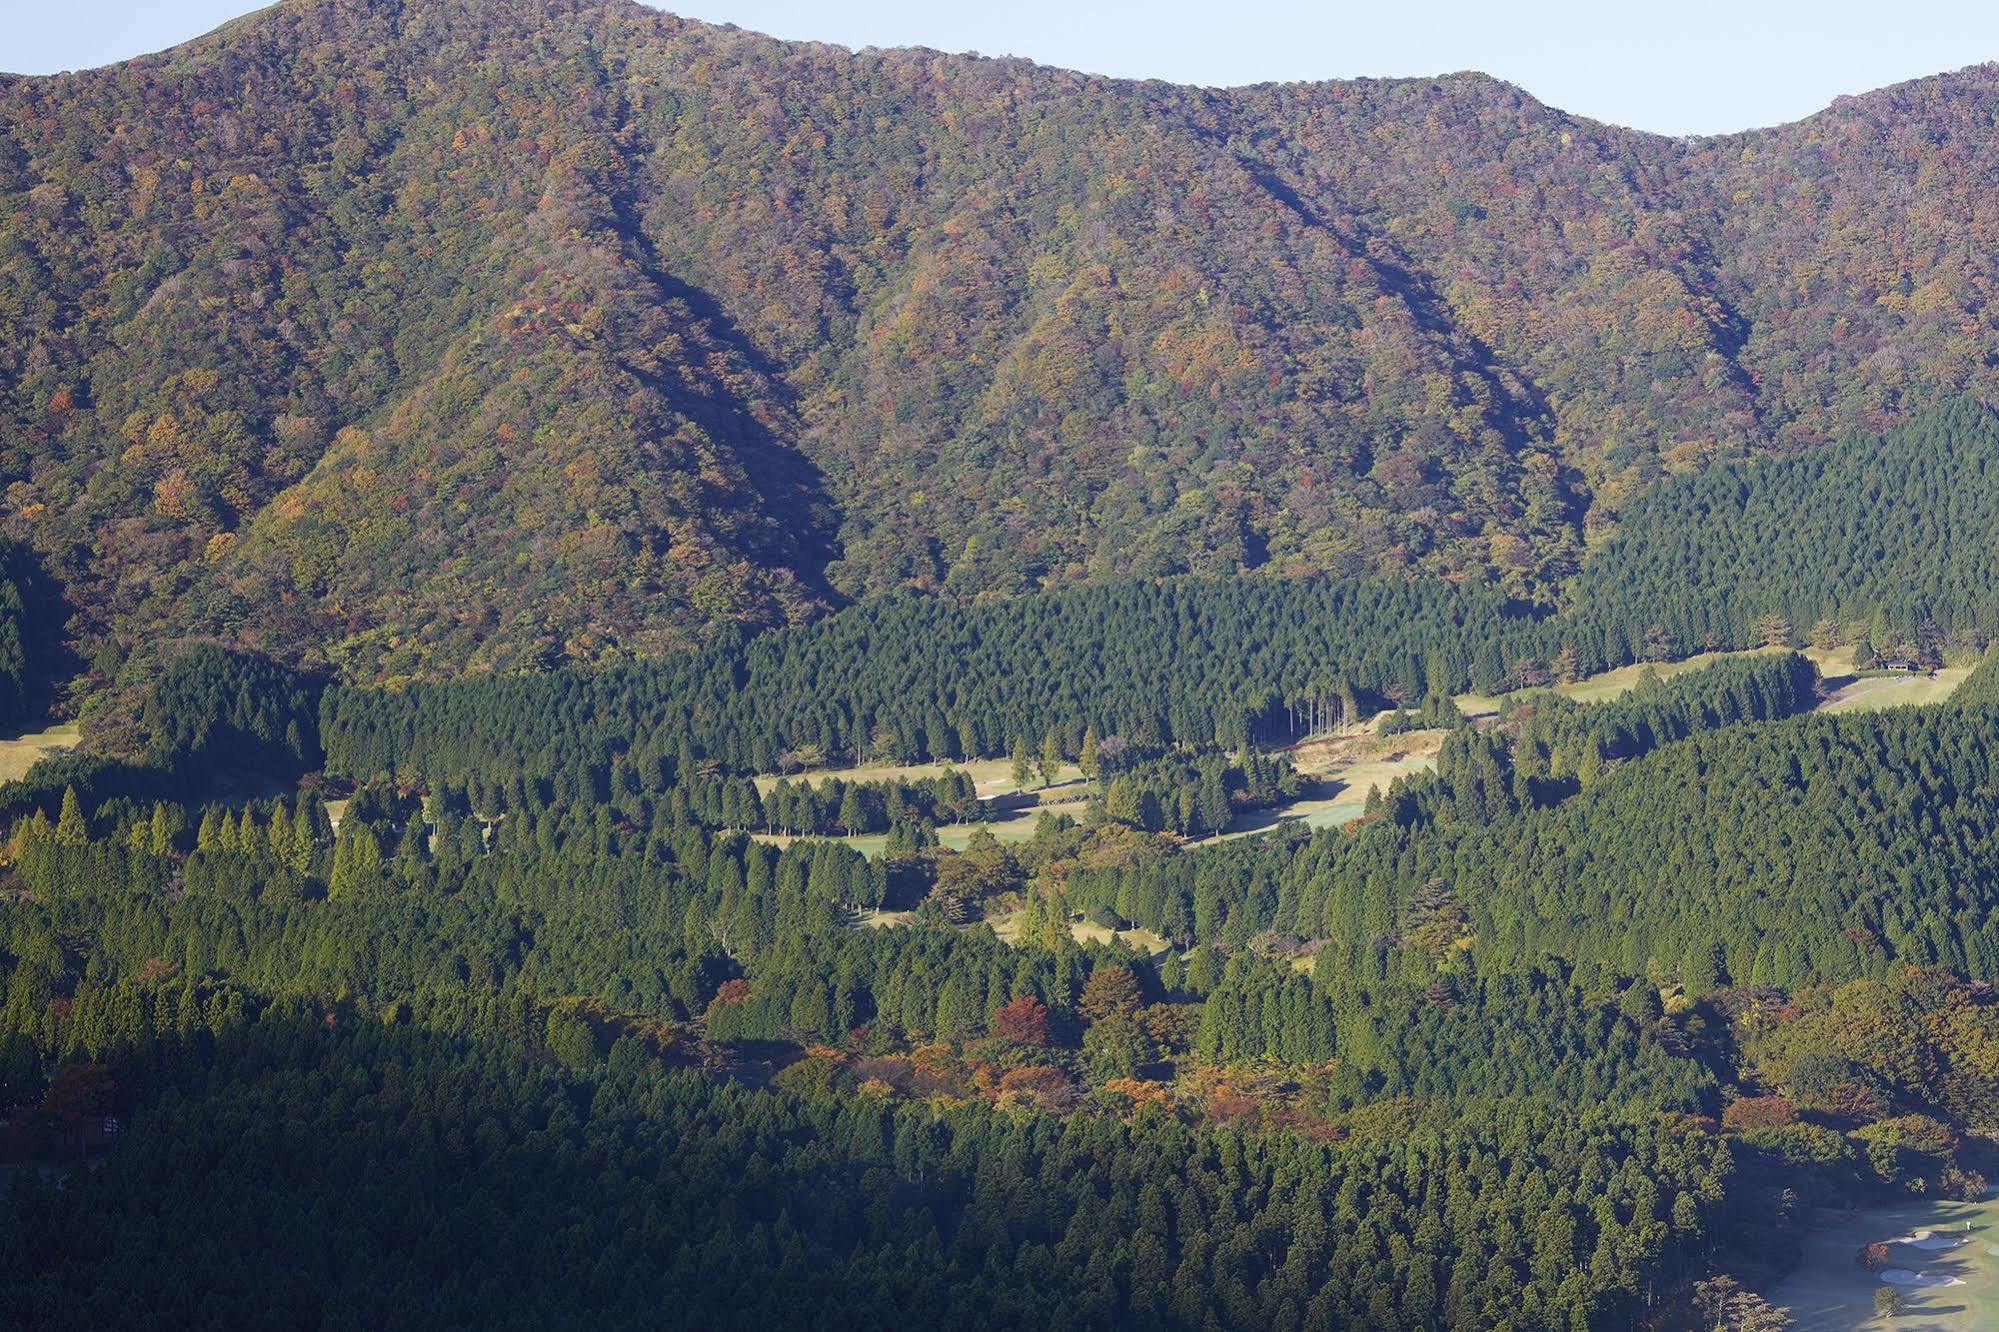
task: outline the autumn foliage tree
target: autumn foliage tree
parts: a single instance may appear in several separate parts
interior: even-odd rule
[[[1727,1128],[1738,1132],[1780,1127],[1797,1122],[1798,1116],[1790,1102],[1783,1097],[1773,1096],[1742,1097],[1732,1102],[1724,1109],[1722,1123]]]
[[[1078,1012],[1092,1022],[1114,1017],[1128,1017],[1136,1013],[1142,1005],[1143,998],[1136,975],[1130,967],[1122,965],[1106,965],[1093,970],[1078,999]]]
[[[1044,1004],[1032,996],[1023,995],[1008,1001],[995,1010],[991,1025],[993,1034],[1016,1044],[1036,1046],[1046,1045],[1049,1037],[1049,1014]]]

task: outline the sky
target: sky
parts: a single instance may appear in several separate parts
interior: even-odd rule
[[[1999,58],[1999,4],[1951,0],[1817,0],[1678,0],[1371,0],[1208,0],[1013,0],[977,4],[932,0],[674,0],[677,13],[792,38],[878,46],[911,45],[1021,57],[1095,73],[1214,85],[1481,70],[1516,83],[1544,102],[1598,120],[1666,134],[1719,133],[1798,120],[1845,94]],[[257,6],[252,0],[0,0],[0,69],[27,74],[92,67],[175,44]]]

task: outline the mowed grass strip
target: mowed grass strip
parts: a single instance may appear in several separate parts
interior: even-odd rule
[[[1011,759],[984,759],[959,762],[934,762],[910,765],[880,764],[817,768],[790,774],[764,774],[753,778],[760,795],[766,794],[780,780],[820,782],[833,777],[848,782],[918,781],[937,778],[949,770],[969,775],[982,799],[1024,791],[1030,794],[1081,783],[1082,771],[1073,763],[1064,763],[1051,783],[1043,784],[1037,770],[1023,788],[1014,782]]]
[[[1801,653],[1813,662],[1832,691],[1816,710],[1836,712],[1923,705],[1946,701],[1971,670],[1969,665],[1942,668],[1933,674],[1890,673],[1855,675],[1852,646],[1833,648],[1804,648]],[[1505,701],[1548,691],[1579,702],[1601,702],[1616,699],[1637,686],[1649,672],[1664,680],[1729,659],[1788,650],[1774,646],[1750,650],[1703,653],[1680,661],[1626,665],[1575,682],[1520,690],[1500,695],[1465,693],[1453,700],[1467,717],[1482,718],[1497,715]]]
[[[80,738],[80,724],[71,720],[38,732],[0,740],[0,782],[16,781],[24,777],[33,766],[43,758],[66,753],[75,747]]]

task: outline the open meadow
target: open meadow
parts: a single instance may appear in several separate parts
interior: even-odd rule
[[[0,740],[0,782],[20,780],[41,759],[66,753],[78,743],[81,728],[77,722],[69,721],[35,732]]]

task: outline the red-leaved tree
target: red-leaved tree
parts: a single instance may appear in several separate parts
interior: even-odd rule
[[[1047,1008],[1034,996],[1020,996],[1000,1006],[993,1015],[991,1025],[993,1034],[1017,1044],[1039,1046],[1047,1045],[1049,1030],[1049,1017]]]

